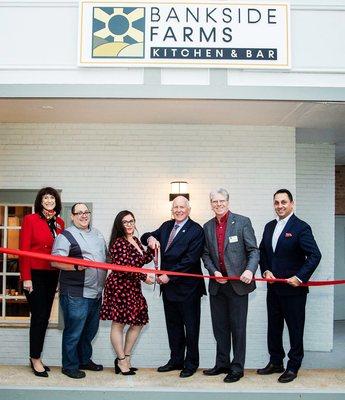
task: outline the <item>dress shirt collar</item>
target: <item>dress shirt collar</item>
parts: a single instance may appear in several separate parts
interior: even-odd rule
[[[221,216],[220,222],[217,217],[215,217],[216,221],[217,226],[218,225],[222,224],[227,223],[229,215],[230,215],[230,211],[228,211],[222,218]]]
[[[283,219],[279,219],[279,217],[276,217],[277,223],[282,225],[286,225],[286,224],[293,214],[293,212],[290,213],[290,214]]]
[[[181,229],[187,222],[189,218],[188,216],[184,221],[178,222],[175,221],[174,227],[176,225],[178,225],[179,228],[177,229]]]

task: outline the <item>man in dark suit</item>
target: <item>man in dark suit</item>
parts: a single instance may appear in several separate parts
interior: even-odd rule
[[[243,377],[246,347],[246,325],[248,305],[248,294],[254,290],[256,286],[252,279],[258,267],[259,253],[253,228],[249,218],[229,212],[229,193],[223,188],[210,193],[210,203],[215,216],[204,225],[204,229],[206,241],[203,257],[203,261],[210,274],[218,278],[210,280],[209,285],[211,315],[214,335],[217,343],[217,351],[215,367],[202,371],[206,375],[216,375],[227,373],[224,382],[235,382]],[[223,280],[224,276],[240,276],[240,281],[231,281]],[[231,341],[233,345],[233,359],[230,363]]]
[[[203,278],[194,278],[171,276],[165,274],[156,279],[160,285],[163,296],[164,309],[170,349],[170,359],[167,364],[158,368],[158,372],[166,372],[174,370],[181,370],[180,377],[185,378],[193,375],[199,364],[199,352],[198,345],[200,325],[200,300],[202,295],[206,294],[205,285]],[[200,258],[204,247],[204,234],[201,226],[189,218],[190,208],[188,200],[182,196],[177,196],[172,203],[172,214],[175,219],[164,222],[156,231],[145,233],[141,238],[142,243],[153,249],[160,248],[161,254],[161,266],[163,270],[202,274]]]
[[[266,224],[260,246],[260,267],[263,276],[268,279],[287,278],[287,283],[268,283],[267,291],[268,331],[267,335],[268,349],[270,356],[270,360],[266,367],[257,370],[257,374],[264,375],[284,372],[277,380],[282,383],[290,382],[296,378],[304,355],[303,346],[303,337],[305,318],[305,310],[308,288],[300,285],[309,280],[321,260],[321,254],[315,241],[310,226],[305,222],[296,217],[293,212],[294,204],[292,195],[288,189],[280,189],[274,195],[274,207],[278,218]],[[284,319],[288,328],[290,340],[290,350],[288,354],[289,359],[285,371],[283,365],[285,354],[283,346],[283,337]]]

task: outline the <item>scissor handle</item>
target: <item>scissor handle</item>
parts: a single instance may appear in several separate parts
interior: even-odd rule
[[[155,270],[158,270],[158,250],[155,246],[154,253],[154,266]]]

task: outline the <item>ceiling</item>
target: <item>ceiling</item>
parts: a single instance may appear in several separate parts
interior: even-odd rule
[[[1,98],[0,103],[0,122],[21,123],[124,123],[157,124],[220,124],[243,125],[278,126],[288,126],[297,128],[297,142],[303,142],[331,143],[336,145],[336,164],[345,164],[345,102],[312,102],[288,101],[220,100],[168,99],[76,99],[52,98],[12,99]]]

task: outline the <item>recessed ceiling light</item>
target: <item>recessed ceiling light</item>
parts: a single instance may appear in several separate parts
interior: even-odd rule
[[[52,110],[55,108],[53,106],[47,105],[43,105],[41,108],[44,110]]]

